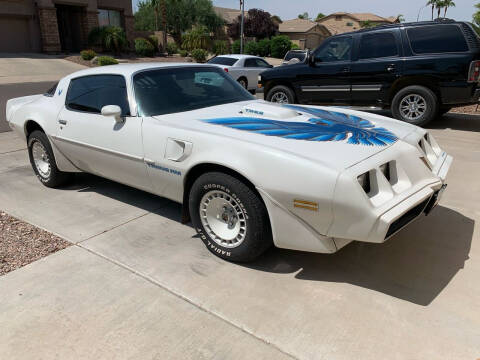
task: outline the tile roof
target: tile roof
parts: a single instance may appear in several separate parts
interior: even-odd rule
[[[216,14],[222,18],[223,18],[226,23],[229,24],[233,23],[241,14],[241,12],[239,9],[235,9],[219,7],[214,6],[213,8]],[[247,11],[245,11],[245,15],[247,15]]]
[[[314,27],[318,25],[317,23],[312,21],[303,19],[297,19],[299,18],[295,19],[283,21],[283,23],[279,24],[279,32],[282,33],[288,33],[307,32],[313,28]]]

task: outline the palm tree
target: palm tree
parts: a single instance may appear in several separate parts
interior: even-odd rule
[[[453,0],[445,0],[443,1],[444,11],[444,19],[446,16],[446,14],[449,7],[455,7],[456,5]]]
[[[439,0],[428,0],[426,4],[427,6],[430,5],[431,7],[432,14],[431,18],[433,22],[434,19],[434,10],[437,5],[437,2],[438,4]]]
[[[445,1],[443,0],[437,0],[436,5],[436,9],[437,7],[438,14],[437,18],[440,18],[441,14],[441,11],[444,6]]]

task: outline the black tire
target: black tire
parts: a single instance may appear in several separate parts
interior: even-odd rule
[[[31,133],[28,138],[28,151],[30,162],[35,174],[42,184],[48,187],[53,188],[63,185],[71,179],[72,174],[68,173],[62,172],[57,168],[54,154],[47,136],[42,131],[36,130]],[[48,165],[49,171],[44,173],[39,170],[35,163],[33,152],[34,145],[37,143],[45,150],[45,156],[44,160]]]
[[[273,244],[269,218],[265,206],[257,194],[248,186],[234,177],[221,172],[211,172],[201,175],[194,183],[190,191],[189,202],[189,209],[194,226],[208,250],[222,259],[235,262],[246,262],[254,260],[264,252]],[[239,227],[244,225],[244,231],[237,233],[244,238],[235,247],[225,246],[227,240],[220,239],[210,226],[214,227],[213,223],[204,223],[201,219],[201,206],[207,209],[208,203],[205,207],[205,201],[210,202],[209,196],[221,194],[223,195],[215,197],[215,201],[227,204],[231,201],[236,205],[231,208],[241,212],[238,223]],[[229,220],[225,219],[226,209],[224,204],[222,213],[210,220],[220,219],[217,223],[225,222],[225,228]],[[212,203],[213,208],[222,211]],[[236,237],[231,242],[236,241]]]
[[[242,77],[237,80],[237,81],[244,89],[248,90],[248,82],[246,78]]]
[[[423,126],[433,120],[438,113],[439,106],[437,96],[429,89],[423,86],[413,85],[415,86],[409,86],[402,89],[394,96],[392,103],[391,110],[394,118],[419,126]],[[410,96],[412,97],[417,95],[424,99],[425,109],[422,115],[414,119],[409,118],[402,113],[401,108],[403,100]]]
[[[282,85],[277,85],[270,89],[266,97],[266,100],[272,102],[280,102],[275,100],[276,99],[282,98],[286,98],[288,102],[283,102],[286,103],[291,104],[295,103],[295,95],[292,89],[286,86]]]

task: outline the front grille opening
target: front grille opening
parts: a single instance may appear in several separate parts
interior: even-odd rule
[[[389,228],[385,237],[386,240],[388,238],[404,227],[420,215],[423,211],[431,198],[428,198],[422,202],[409,210],[399,218],[392,223]]]
[[[386,179],[391,183],[391,172],[390,163],[385,163],[379,167],[380,169],[380,170]]]

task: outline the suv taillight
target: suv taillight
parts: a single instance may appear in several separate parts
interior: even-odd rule
[[[478,82],[480,77],[480,61],[473,61],[470,66],[468,81],[471,82]]]

